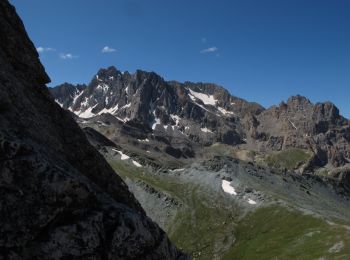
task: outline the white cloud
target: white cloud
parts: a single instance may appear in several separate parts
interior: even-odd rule
[[[109,53],[116,52],[116,49],[112,48],[108,46],[106,46],[100,51],[103,53]]]
[[[218,48],[214,46],[215,47],[210,47],[206,49],[201,50],[200,53],[212,53],[218,51]]]
[[[79,57],[70,53],[61,53],[60,56],[60,58],[65,60],[70,59],[77,58]]]
[[[41,53],[46,52],[52,51],[56,51],[56,49],[49,47],[42,47],[40,46],[36,48],[37,52]]]

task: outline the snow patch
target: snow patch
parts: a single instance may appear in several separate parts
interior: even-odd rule
[[[294,123],[290,120],[288,118],[288,120],[293,127],[293,128],[297,130],[297,128]]]
[[[159,118],[155,118],[155,120],[152,126],[152,129],[155,130],[156,126],[157,125],[161,123]]]
[[[129,108],[131,105],[131,103],[129,103],[120,108],[121,109]]]
[[[61,103],[57,100],[59,99],[55,99],[55,102],[61,106],[62,107],[63,107],[63,103]]]
[[[207,133],[213,133],[211,130],[205,127],[206,128],[201,128],[201,131]]]
[[[85,100],[81,103],[81,107],[87,107],[89,99],[88,97],[85,97]]]
[[[225,109],[221,107],[218,107],[218,109],[222,114],[227,115],[234,115],[234,113]]]
[[[73,104],[72,102],[73,106],[75,104],[77,99],[83,94],[83,91],[80,91],[79,93],[78,89],[75,93],[75,96],[73,98]]]
[[[156,126],[161,123],[160,119],[156,116],[155,103],[154,105],[155,101],[154,103],[150,102],[150,113],[152,110],[152,113],[154,117],[154,121],[152,123],[152,127],[151,125],[152,130],[155,130]]]
[[[104,94],[105,93],[108,91],[109,87],[109,85],[101,83],[102,84],[100,84],[95,88],[98,90],[102,90]]]
[[[210,111],[200,104],[199,105],[196,101],[196,98],[190,94],[189,95],[190,97],[195,104],[206,111],[210,113],[213,113]]]
[[[97,103],[95,106],[87,108],[85,111],[81,112],[82,111],[77,111],[76,113],[79,117],[84,118],[90,118],[95,116],[94,112],[93,114],[92,111],[97,105]]]
[[[96,75],[96,79],[99,81],[103,81],[101,79],[100,80],[98,75]]]
[[[97,121],[97,123],[103,126],[108,126],[108,125],[101,121]]]
[[[176,125],[179,125],[180,117],[178,115],[172,114],[170,116],[176,123]]]
[[[190,96],[193,101],[193,97],[192,99],[191,95],[198,99],[202,100],[204,104],[208,105],[212,105],[214,106],[216,104],[217,100],[216,101],[213,95],[210,95],[194,91],[190,89],[189,90],[191,94]]]
[[[248,203],[252,205],[258,204],[257,203],[257,202],[251,199],[248,199]]]
[[[169,127],[174,131],[175,130],[175,126],[171,125],[165,125],[163,126],[166,131],[167,129],[168,131]]]
[[[149,142],[149,139],[147,138],[145,139],[136,139],[140,142]]]
[[[232,183],[226,180],[222,180],[222,187],[223,191],[229,194],[233,195],[237,195],[236,191],[235,191],[234,187],[233,187],[229,184]]]
[[[130,156],[127,155],[120,151],[116,149],[111,149],[114,151],[118,152],[121,156],[121,160],[126,160],[130,159]]]
[[[115,116],[118,120],[123,122],[124,123],[128,121],[128,117],[127,119],[123,119],[119,117]]]
[[[142,165],[136,161],[134,160],[132,160],[132,163],[137,167],[142,167]]]
[[[104,113],[107,113],[114,114],[118,109],[119,104],[118,104],[114,107],[112,107],[108,109],[106,108],[103,109],[99,112],[97,113],[100,115]]]
[[[173,172],[180,172],[186,170],[183,168],[178,168],[180,169],[176,169],[170,170]]]

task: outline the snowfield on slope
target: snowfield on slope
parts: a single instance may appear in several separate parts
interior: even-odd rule
[[[191,96],[193,96],[198,99],[202,100],[202,102],[206,105],[211,105],[215,106],[217,99],[216,101],[213,95],[209,95],[194,91],[190,89],[189,88],[190,93],[190,96],[193,101],[193,98]]]
[[[127,155],[120,151],[116,149],[112,149],[113,151],[118,152],[121,156],[121,160],[126,160],[130,159],[130,156]],[[134,160],[131,161],[133,165],[139,168],[140,167],[142,167],[142,165],[136,161]]]
[[[234,186],[233,188],[230,184],[231,182],[224,180],[222,180],[222,188],[224,191],[225,192],[232,195],[237,195],[236,190],[235,192]]]
[[[136,161],[134,160],[132,160],[132,163],[137,167],[142,167],[142,165]]]
[[[130,156],[129,156],[118,150],[114,149],[111,150],[118,152],[121,156],[121,160],[125,160],[130,159]]]
[[[257,203],[257,202],[251,199],[248,199],[248,203],[252,205],[256,205]]]

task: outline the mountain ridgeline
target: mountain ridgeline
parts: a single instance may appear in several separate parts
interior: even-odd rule
[[[140,139],[152,139],[159,142],[159,149],[179,158],[186,158],[195,157],[198,147],[209,146],[215,143],[222,143],[260,153],[267,154],[295,148],[306,150],[311,156],[297,167],[300,172],[313,172],[321,167],[337,168],[348,166],[350,155],[350,124],[348,120],[340,115],[337,107],[330,102],[313,104],[307,98],[300,96],[292,96],[285,102],[267,109],[256,103],[248,102],[240,98],[233,96],[225,89],[215,84],[167,81],[155,73],[138,70],[133,74],[122,72],[113,67],[105,69],[100,69],[88,85],[74,85],[66,83],[50,90],[56,101],[65,109],[74,113],[81,125],[88,122],[103,123],[113,126],[105,133],[110,139],[121,140],[122,135],[132,135]]]
[[[76,86],[65,84],[52,89],[51,92],[57,101],[62,107],[71,111],[83,119],[109,112],[122,122],[134,121],[143,124],[151,130],[161,131],[171,129],[181,135],[192,136],[205,145],[218,141],[231,144],[242,143],[241,136],[232,115],[240,115],[250,112],[258,113],[263,110],[262,106],[233,97],[224,89],[212,84],[201,84],[170,82],[166,82],[158,75],[152,72],[138,71],[134,74],[118,71],[114,66],[107,69],[101,69],[93,79],[89,85],[84,87],[80,85]],[[198,132],[205,133],[198,137]]]

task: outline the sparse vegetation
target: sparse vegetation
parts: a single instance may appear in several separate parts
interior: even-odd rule
[[[135,180],[139,179],[159,190],[165,191],[175,197],[182,202],[184,206],[177,214],[173,223],[166,228],[166,232],[174,243],[181,249],[185,251],[197,259],[211,259],[215,256],[221,256],[233,245],[234,239],[235,220],[239,214],[238,210],[227,208],[220,203],[220,200],[215,200],[219,195],[214,198],[209,195],[192,183],[184,183],[177,179],[170,177],[163,177],[149,173],[143,174],[141,168],[136,168],[119,161],[110,161],[111,166],[117,171],[120,176],[129,178]]]
[[[237,237],[237,242],[233,248],[224,259],[318,259],[322,257],[326,259],[348,259],[350,252],[350,242],[349,229],[339,225],[331,225],[322,219],[316,218],[312,216],[303,214],[297,211],[288,209],[284,207],[274,206],[259,209],[253,213],[247,216],[239,222],[235,233]],[[334,250],[329,250],[338,243],[344,246]]]
[[[166,227],[166,231],[173,242],[180,248],[196,259],[275,259],[314,259],[322,256],[343,259],[350,254],[350,231],[340,225],[330,225],[325,220],[304,214],[298,211],[279,206],[271,206],[258,209],[240,220],[243,214],[236,206],[223,204],[221,194],[214,194],[209,191],[203,191],[203,187],[190,182],[183,182],[177,178],[165,175],[156,175],[119,161],[110,162],[119,175],[135,180],[140,179],[157,189],[168,193],[175,197],[183,203],[183,208],[179,210],[173,222]],[[339,251],[332,253],[328,250],[341,241],[345,244]]]
[[[286,150],[285,150],[267,155],[265,159],[266,164],[270,167],[273,167],[283,169],[291,170],[295,169],[310,158],[310,155],[308,151],[301,149],[294,148]]]

